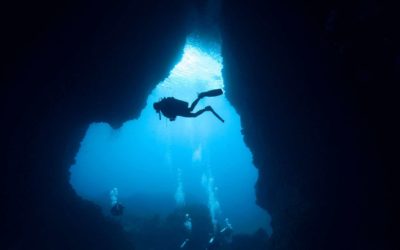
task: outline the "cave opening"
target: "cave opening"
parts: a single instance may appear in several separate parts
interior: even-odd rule
[[[222,75],[223,61],[220,42],[203,40],[192,35],[187,40],[180,60],[171,71],[168,77],[156,86],[148,97],[147,102],[138,119],[125,122],[121,128],[113,129],[106,123],[92,123],[87,130],[75,159],[75,164],[70,167],[70,183],[78,195],[99,205],[107,216],[121,223],[128,232],[140,230],[144,218],[156,218],[167,221],[171,214],[191,214],[193,221],[193,229],[200,227],[195,224],[205,223],[204,230],[208,234],[221,228],[227,217],[236,233],[252,234],[261,228],[270,236],[272,232],[269,213],[256,205],[255,186],[258,175],[257,169],[252,162],[252,154],[244,142],[241,127],[240,117],[225,96],[209,97],[201,99],[196,108],[197,110],[209,105],[225,119],[225,124],[221,122],[208,111],[196,118],[188,118],[178,117],[173,123],[163,116],[160,120],[152,105],[163,97],[172,96],[190,103],[196,99],[198,93],[212,89],[225,89]],[[110,208],[117,201],[124,205],[124,214],[117,218],[110,215]]]

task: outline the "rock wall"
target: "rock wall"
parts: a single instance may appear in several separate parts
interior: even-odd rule
[[[94,1],[59,2],[60,6],[45,2],[9,6],[7,22],[13,24],[13,28],[7,27],[6,45],[3,60],[6,64],[2,90],[2,141],[5,145],[3,161],[1,187],[4,204],[1,215],[2,231],[7,233],[5,238],[1,240],[1,249],[133,249],[119,226],[111,224],[104,219],[99,208],[89,202],[80,199],[69,184],[69,169],[79,148],[79,144],[91,122],[104,121],[117,128],[127,120],[138,116],[152,87],[168,75],[169,71],[178,60],[190,26],[187,18],[185,1],[134,1],[114,2]]]
[[[253,152],[254,162],[259,169],[259,179],[257,185],[258,203],[271,213],[275,233],[269,243],[270,249],[379,249],[388,247],[387,235],[389,212],[389,202],[386,196],[388,172],[382,162],[384,155],[383,140],[391,135],[389,122],[394,105],[389,96],[399,75],[399,63],[398,40],[394,26],[394,15],[389,6],[377,1],[360,1],[354,4],[343,1],[310,1],[307,5],[293,1],[237,2],[226,1],[222,8],[221,29],[223,36],[224,79],[226,83],[228,97],[241,115],[244,136],[247,144]]]

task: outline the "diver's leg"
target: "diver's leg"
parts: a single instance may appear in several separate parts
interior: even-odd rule
[[[194,113],[188,113],[180,116],[189,117],[196,117],[200,115],[206,111],[210,111],[211,112],[222,122],[224,122],[224,120],[213,110],[211,106],[209,106],[205,107],[205,108],[198,111]]]
[[[208,106],[204,109],[208,109],[207,110],[212,112],[221,122],[224,122],[224,119],[217,114],[213,109],[211,106]]]
[[[199,93],[197,99],[193,102],[189,108],[190,113],[191,112],[193,111],[195,107],[198,103],[201,98],[208,97],[212,97],[222,95],[223,93],[222,89],[213,89],[208,91]]]
[[[207,107],[205,108],[200,110],[194,113],[191,113],[181,114],[181,116],[186,117],[196,117],[200,115],[206,111],[208,111],[207,108]]]
[[[203,97],[198,96],[200,97],[196,98],[196,99],[191,105],[189,108],[189,112],[192,112],[197,104],[198,104],[199,100]]]

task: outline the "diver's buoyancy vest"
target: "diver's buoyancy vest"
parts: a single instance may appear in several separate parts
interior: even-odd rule
[[[161,102],[160,102],[162,106],[161,110],[164,116],[166,116],[168,118],[172,118],[172,119],[176,118],[177,115],[185,113],[188,111],[188,102],[187,102],[173,98],[174,97],[169,97],[161,100]]]

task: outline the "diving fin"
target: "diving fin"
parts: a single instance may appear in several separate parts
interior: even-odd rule
[[[215,89],[207,91],[206,91],[199,94],[199,97],[212,97],[222,95],[223,93],[222,89]]]
[[[217,114],[213,109],[211,106],[207,106],[205,109],[212,112],[220,121],[224,123],[224,119]]]

